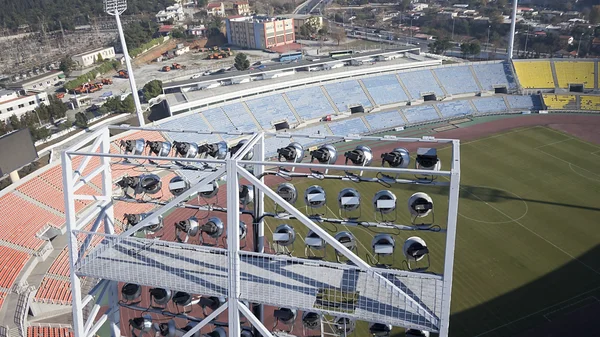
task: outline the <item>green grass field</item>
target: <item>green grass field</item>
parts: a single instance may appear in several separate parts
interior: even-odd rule
[[[512,131],[461,144],[461,188],[452,298],[451,336],[512,336],[525,329],[529,329],[558,320],[564,315],[600,300],[600,232],[597,227],[600,216],[600,147],[545,127],[531,127]],[[337,193],[344,187],[355,187],[362,195],[362,218],[373,220],[371,200],[375,192],[386,188],[378,184],[305,179],[294,181],[300,193],[296,206],[304,210],[303,189],[313,184],[319,184],[328,191],[328,207],[319,211],[330,217],[338,216]],[[410,223],[406,202],[412,193],[423,190],[434,198],[436,223],[445,228],[447,213],[447,187],[398,185],[390,188],[398,198],[397,223]],[[445,235],[437,233],[419,233],[429,246],[432,264],[431,271],[441,272]],[[363,228],[348,228],[325,225],[331,235],[340,230],[351,230],[360,240],[358,254],[364,258],[371,252],[372,233]],[[396,238],[395,267],[400,268],[403,258],[400,247],[406,238],[416,233],[402,231]],[[447,169],[451,149],[441,148],[438,153],[442,161],[442,169]],[[297,238],[294,248],[294,256],[304,256],[304,242]],[[295,221],[287,221],[304,237],[307,231],[306,227]],[[284,221],[267,220],[267,235],[270,241],[271,230]],[[367,336],[366,324],[361,324],[354,336]],[[333,250],[328,246],[328,259],[333,258]],[[267,208],[272,210],[273,204],[268,199]]]

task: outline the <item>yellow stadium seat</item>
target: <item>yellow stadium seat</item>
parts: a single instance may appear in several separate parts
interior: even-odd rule
[[[517,76],[520,83],[523,88],[555,88],[555,86],[549,61],[515,61],[514,65]]]
[[[581,102],[581,109],[584,110],[593,110],[600,111],[600,96],[580,96]]]
[[[560,88],[568,88],[570,84],[583,84],[585,89],[594,89],[594,81],[595,77],[594,70],[594,62],[561,61],[555,61],[554,63],[558,84]]]
[[[543,94],[543,99],[548,109],[553,110],[577,109],[576,99],[576,95],[565,95],[547,94]]]

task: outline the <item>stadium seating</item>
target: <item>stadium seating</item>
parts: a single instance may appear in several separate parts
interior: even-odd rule
[[[199,115],[196,113],[172,119],[160,124],[160,128],[177,129],[184,129],[202,131],[211,131],[203,119],[198,116]],[[171,141],[188,142],[202,143],[207,142],[216,142],[221,140],[219,136],[214,135],[190,133],[185,133],[165,132],[166,137]],[[131,139],[134,137],[128,137]]]
[[[372,130],[381,130],[406,124],[404,120],[398,111],[389,111],[385,112],[375,113],[365,115],[365,119],[370,126]]]
[[[568,95],[546,94],[542,94],[543,100],[548,109],[561,109],[559,110],[569,109],[576,110],[577,108],[576,95]]]
[[[441,88],[438,84],[430,70],[420,70],[418,71],[411,71],[400,73],[399,72],[399,76],[412,98],[412,100],[416,100],[421,99],[424,94],[434,93],[438,98],[444,96],[444,94]]]
[[[70,282],[66,280],[60,280],[56,278],[52,277],[45,276],[37,292],[34,297],[34,300],[45,303],[60,304],[66,305],[71,303],[72,297],[70,285]]]
[[[337,106],[338,110],[342,112],[350,110],[350,106],[355,105],[361,105],[364,107],[371,107],[372,105],[366,95],[359,83],[355,79],[350,81],[347,81],[323,85],[326,90],[336,106]]]
[[[508,109],[504,100],[502,97],[487,97],[473,100],[472,101],[478,111],[474,113],[487,113],[500,112],[508,110]]]
[[[470,70],[469,66],[458,66],[454,67],[446,67],[438,68],[433,70],[448,94],[453,95],[471,93],[476,93],[481,91],[478,86]]]
[[[250,115],[242,103],[234,103],[223,106],[222,109],[228,118],[235,127],[240,131],[258,131],[258,126],[254,122]]]
[[[68,247],[65,247],[53,262],[48,272],[50,274],[66,276],[69,276],[69,257],[68,253],[69,251]]]
[[[564,61],[554,61],[555,70],[559,88],[569,88],[569,84],[583,84],[585,89],[594,89],[595,82],[594,69],[594,62]]]
[[[247,100],[246,103],[256,119],[264,130],[268,130],[274,128],[273,122],[279,122],[285,119],[289,124],[293,124],[297,123],[297,119],[292,112],[281,94],[276,94],[251,100]]]
[[[330,135],[332,134],[323,123],[315,126],[300,129],[292,131],[292,134],[315,135],[323,134]],[[293,137],[293,140],[301,144],[306,147],[319,143],[322,140],[300,137]]]
[[[277,154],[277,149],[287,146],[291,141],[291,140],[287,138],[271,137],[265,139],[265,154],[270,157],[272,156],[276,156]]]
[[[584,110],[591,110],[600,111],[600,96],[580,96],[581,104],[581,109]]]
[[[542,107],[541,102],[539,96],[534,95],[530,96],[525,95],[519,96],[507,96],[508,103],[511,109],[541,109]]]
[[[368,132],[369,130],[361,118],[353,118],[332,122],[328,125],[333,133],[334,134],[339,135],[358,134],[362,134]]]
[[[0,308],[2,308],[2,307],[7,295],[5,292],[0,292]]]
[[[440,112],[444,118],[449,118],[464,115],[470,115],[474,113],[474,111],[469,102],[470,101],[463,100],[459,101],[454,101],[442,103],[438,103],[437,106]]]
[[[499,63],[489,64],[473,64],[472,67],[483,89],[489,91],[493,91],[495,87],[502,86],[506,87],[508,89],[512,89],[516,88],[515,78],[512,72],[510,64],[506,63]]]
[[[384,105],[389,104],[409,101],[408,97],[401,86],[396,76],[392,74],[393,75],[384,75],[362,79],[362,82],[377,105]]]
[[[432,105],[428,105],[424,106],[419,106],[411,108],[403,109],[402,111],[407,119],[409,123],[416,123],[438,119],[440,118],[435,109]]]
[[[2,260],[3,262],[0,266],[0,288],[10,289],[13,285],[17,277],[31,256],[25,252],[16,250],[11,248],[0,245],[0,256],[2,256]]]
[[[57,327],[35,326],[28,326],[27,329],[27,337],[73,337],[74,335],[71,329],[62,327]]]
[[[555,84],[553,79],[551,67],[549,61],[515,61],[513,63],[520,83],[523,88],[555,88]]]
[[[200,112],[210,124],[215,131],[222,131],[227,132],[238,131],[230,119],[226,115],[221,108],[215,108],[207,110]],[[225,139],[229,139],[234,138],[234,136],[226,135],[221,135],[221,137]],[[241,131],[245,130],[238,130]]]
[[[333,109],[331,105],[319,86],[314,87],[307,87],[302,89],[286,92],[285,94],[300,117],[305,121],[322,117],[332,113]]]

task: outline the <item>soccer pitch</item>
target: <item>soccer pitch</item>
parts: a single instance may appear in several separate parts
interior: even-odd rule
[[[600,300],[600,232],[597,227],[600,217],[600,147],[546,127],[538,126],[514,130],[461,144],[461,186],[450,326],[450,336],[515,336],[520,332],[564,319],[569,314],[597,305]],[[361,219],[374,220],[372,197],[378,190],[389,189],[398,197],[396,223],[407,224],[411,221],[406,204],[410,194],[420,191],[427,193],[433,198],[435,206],[435,223],[444,228],[447,216],[447,187],[404,185],[397,184],[389,188],[375,183],[356,183],[331,180],[293,179],[300,195],[295,206],[305,211],[303,196],[305,188],[314,184],[321,185],[327,192],[327,207],[317,210],[328,217],[338,217],[337,195],[342,188],[355,187],[362,196]],[[404,231],[395,234],[396,248],[393,264],[395,268],[401,268],[404,260],[401,249],[403,242],[410,236],[418,235],[426,241],[430,251],[432,272],[442,272],[445,235],[436,233]],[[372,253],[370,240],[380,230],[326,224],[322,226],[332,234],[344,230],[350,231],[359,239],[358,255],[365,259]],[[300,222],[267,220],[266,236],[270,243],[272,230],[281,223],[291,224],[298,233],[293,249],[293,256],[304,257],[304,238],[308,230]],[[451,148],[445,147],[438,150],[443,169],[449,166]],[[353,336],[368,336],[367,324],[359,324]],[[266,210],[273,210],[273,202],[265,197]],[[327,247],[327,260],[334,259],[334,250]],[[402,330],[396,329],[393,335],[400,335]],[[375,158],[373,165],[378,165],[379,158]]]

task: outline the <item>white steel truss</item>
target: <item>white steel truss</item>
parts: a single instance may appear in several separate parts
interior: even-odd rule
[[[231,337],[240,337],[240,321],[240,311],[262,336],[273,336],[265,326],[261,305],[284,307],[370,322],[388,324],[439,333],[443,337],[448,336],[449,319],[459,194],[460,170],[459,140],[420,138],[302,135],[294,134],[294,137],[318,138],[323,141],[358,140],[428,144],[449,144],[453,148],[449,172],[400,168],[277,162],[265,159],[265,137],[290,137],[289,134],[263,133],[252,134],[238,151],[222,159],[166,157],[110,153],[110,129],[126,129],[152,131],[211,133],[191,130],[172,130],[138,127],[108,126],[93,133],[62,154],[62,158],[73,305],[73,327],[76,337],[93,336],[106,320],[110,323],[112,336],[120,336],[120,306],[118,281],[228,299],[223,306],[204,319],[189,317],[185,318],[198,324],[184,336],[191,336],[227,308],[228,312],[228,332]],[[390,174],[441,176],[448,178],[450,184],[436,183],[449,187],[447,228],[437,231],[446,237],[443,275],[379,268],[370,265],[333,237],[319,225],[319,219],[302,213],[264,183],[264,171],[274,167],[293,167],[305,169],[376,172]],[[213,169],[187,190],[166,202],[138,223],[120,234],[115,234],[113,179],[110,161],[114,159],[143,160],[146,164],[165,167],[183,161],[188,165],[210,165]],[[227,248],[220,248],[142,238],[132,236],[175,207],[185,207],[189,198],[222,176],[226,178],[227,200]],[[298,220],[352,263],[345,264],[264,253],[264,195],[287,211],[288,216]],[[253,251],[240,250],[240,214],[246,212],[239,208],[241,178],[254,186],[254,214],[257,239]],[[355,292],[357,301],[348,306],[330,303],[319,298],[319,292]],[[102,192],[97,195],[78,194],[77,190],[98,175],[102,177]],[[101,280],[90,294],[82,293],[81,280],[82,276]],[[94,204],[78,215],[74,204],[78,200],[93,200]],[[103,297],[108,299],[110,309],[96,320]],[[377,226],[407,230],[416,230],[407,225],[373,224]],[[100,157],[100,165],[91,169],[84,175],[92,157]],[[94,302],[89,319],[84,320],[84,306]],[[416,179],[395,179],[397,183],[422,184]],[[257,304],[259,309],[252,312],[242,302]],[[254,160],[241,160],[250,151],[254,151]],[[79,167],[73,167],[75,157],[84,157]],[[91,230],[83,228],[93,220]],[[98,232],[102,224],[104,233]]]

